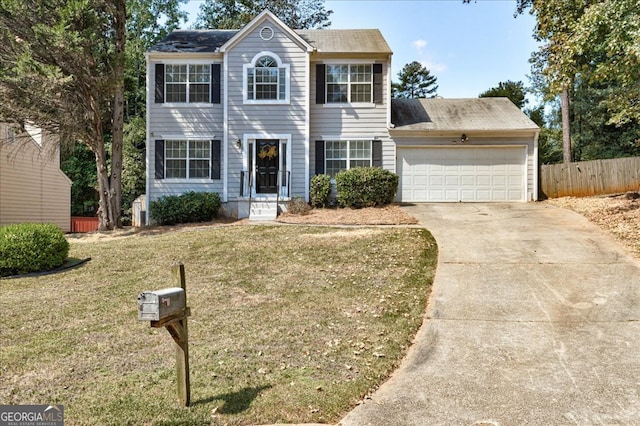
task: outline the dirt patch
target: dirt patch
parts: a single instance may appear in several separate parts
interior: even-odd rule
[[[628,199],[623,195],[610,195],[612,196],[589,197],[580,198],[572,197],[566,197],[555,199],[550,199],[543,202],[556,206],[570,209],[582,215],[602,228],[611,233],[614,237],[625,245],[633,252],[635,256],[640,258],[640,199]]]
[[[313,209],[306,214],[300,215],[286,213],[278,217],[277,221],[284,223],[307,224],[342,225],[412,225],[418,223],[416,219],[403,211],[398,205],[393,204],[385,206],[357,209],[341,208]]]

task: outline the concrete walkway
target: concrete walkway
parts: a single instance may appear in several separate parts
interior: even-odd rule
[[[344,417],[341,425],[541,425],[640,424],[640,263],[604,232],[578,214],[555,207],[533,203],[520,204],[428,204],[405,207],[436,237],[440,252],[434,287],[424,323],[400,369],[368,400]]]

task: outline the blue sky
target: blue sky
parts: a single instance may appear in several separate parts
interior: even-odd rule
[[[420,61],[437,77],[438,95],[448,98],[476,97],[482,92],[506,80],[521,81],[528,87],[530,70],[529,56],[538,48],[531,35],[536,21],[529,14],[512,17],[516,7],[516,0],[478,0],[469,4],[463,4],[461,0],[326,0],[325,7],[335,12],[331,15],[332,29],[355,28],[379,28],[394,52],[393,59],[393,79],[397,81],[397,74],[404,65],[415,60]],[[201,1],[190,0],[184,7],[194,21]]]

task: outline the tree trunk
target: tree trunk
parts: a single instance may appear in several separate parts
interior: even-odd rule
[[[563,152],[563,163],[570,163],[572,160],[571,133],[570,128],[570,104],[569,89],[565,88],[561,94],[561,106],[562,128]]]
[[[102,231],[114,229],[114,213],[110,195],[111,191],[106,154],[104,147],[104,143],[101,139],[95,148],[93,148],[96,159],[97,174],[99,195],[99,207],[98,211],[99,225],[98,230]]]
[[[112,226],[118,228],[122,226],[121,219],[122,182],[123,138],[124,112],[124,80],[125,66],[126,20],[126,5],[124,0],[117,0],[115,4],[114,14],[116,31],[115,48],[115,57],[113,74],[114,82],[114,95],[112,133],[111,173],[109,180],[109,203],[112,214]]]

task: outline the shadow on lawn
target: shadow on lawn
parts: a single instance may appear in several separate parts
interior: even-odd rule
[[[192,405],[206,404],[215,400],[224,400],[224,405],[216,412],[222,414],[238,414],[248,409],[252,401],[263,391],[271,388],[271,385],[262,385],[264,386],[244,388],[236,392],[229,393],[218,395],[195,401]]]

